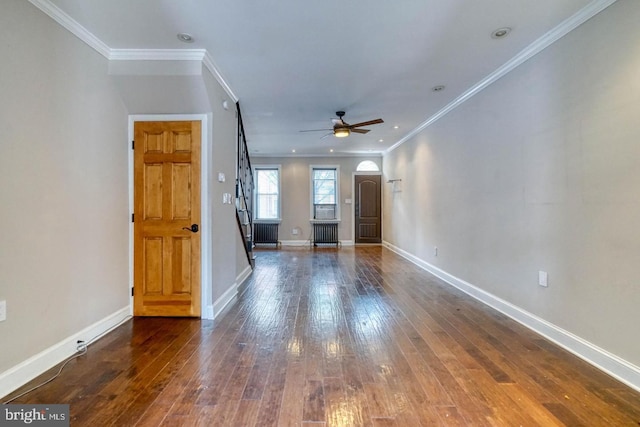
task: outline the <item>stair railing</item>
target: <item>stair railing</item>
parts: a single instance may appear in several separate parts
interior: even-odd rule
[[[252,267],[254,266],[253,247],[253,197],[254,187],[253,174],[244,129],[239,102],[236,103],[237,121],[237,160],[236,183],[236,217],[243,240],[246,254],[249,262]]]

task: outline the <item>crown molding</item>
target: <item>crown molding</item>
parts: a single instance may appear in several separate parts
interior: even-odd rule
[[[237,103],[239,99],[234,93],[219,69],[215,63],[212,57],[207,50],[205,52],[202,60],[204,65],[213,75],[226,92],[232,99],[233,101]]]
[[[210,71],[218,82],[233,101],[237,102],[239,98],[234,93],[210,55],[206,49],[112,49],[49,0],[28,0],[32,4],[96,51],[109,60],[165,60],[186,61],[193,60],[202,61],[203,65]]]
[[[206,51],[205,49],[110,49],[108,60],[156,60],[160,61],[167,60],[172,60],[176,61],[185,60],[191,60],[202,61],[205,55]]]
[[[275,153],[262,153],[250,152],[251,157],[252,159],[257,158],[337,158],[335,159],[344,158],[382,158],[382,152],[374,152],[359,153],[347,152],[338,153],[340,152],[321,154],[313,154]]]
[[[206,49],[110,49],[108,60],[152,60],[161,61],[165,60],[180,61],[187,61],[191,60],[200,61],[207,68],[229,96],[232,98],[233,102],[237,102],[239,98],[235,94],[222,75],[219,69]]]
[[[239,99],[235,94],[217,66],[209,52],[204,49],[111,49],[107,45],[59,8],[48,0],[28,0],[32,4],[88,45],[109,60],[200,60],[235,103]],[[493,83],[573,30],[617,1],[618,0],[594,0],[581,10],[532,43],[507,62],[463,93],[383,152],[383,156],[388,154],[469,99]]]
[[[385,156],[438,120],[487,87],[522,64],[554,43],[558,40],[614,3],[619,0],[594,0],[575,14],[536,40],[511,59],[467,90],[432,116],[415,128],[394,144],[384,151]]]
[[[55,5],[48,0],[30,0],[28,1],[58,23],[88,45],[106,58],[109,58],[111,49],[103,42],[72,18]]]

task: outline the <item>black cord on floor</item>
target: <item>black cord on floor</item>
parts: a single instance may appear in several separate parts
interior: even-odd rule
[[[61,372],[69,362],[84,355],[88,352],[88,346],[100,338],[118,327],[130,319],[133,316],[128,316],[120,322],[101,334],[93,338],[87,342],[78,342],[77,352],[65,360],[55,375],[45,381],[10,399],[2,403],[2,405],[8,404],[51,382],[60,376]]]
[[[8,404],[19,398],[24,396],[29,393],[49,383],[54,380],[59,376],[66,365],[71,361],[87,353],[87,346],[85,345],[82,350],[81,350],[72,356],[67,359],[62,365],[54,376],[43,382],[12,398],[2,403],[4,405]]]

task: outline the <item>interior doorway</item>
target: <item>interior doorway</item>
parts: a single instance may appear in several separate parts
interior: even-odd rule
[[[201,240],[200,236],[201,200],[201,121],[141,121],[134,123],[134,231],[133,235],[134,257],[134,316],[182,316],[201,317]]]
[[[355,244],[378,244],[382,242],[381,235],[381,174],[376,174],[368,175],[356,174],[354,177],[354,216]]]

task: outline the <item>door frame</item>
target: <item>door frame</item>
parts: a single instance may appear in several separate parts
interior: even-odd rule
[[[352,227],[351,240],[354,246],[356,245],[356,233],[355,202],[355,176],[358,175],[377,175],[381,176],[380,195],[380,199],[381,207],[380,211],[381,231],[381,243],[358,244],[364,246],[378,246],[382,245],[383,209],[384,205],[382,184],[384,183],[382,171],[355,171],[352,173],[351,188],[352,201],[351,204],[351,221]]]
[[[201,121],[201,127],[201,240],[201,319],[213,319],[213,308],[211,303],[212,297],[212,270],[211,259],[212,231],[210,211],[209,182],[211,163],[210,159],[211,149],[208,137],[213,134],[209,128],[211,121],[209,114],[151,114],[147,115],[128,115],[128,176],[129,198],[129,218],[134,210],[134,151],[131,145],[134,138],[134,123],[144,121]],[[134,223],[129,219],[129,282],[126,287],[129,297],[129,314],[133,316],[133,296],[131,290],[134,278]]]

